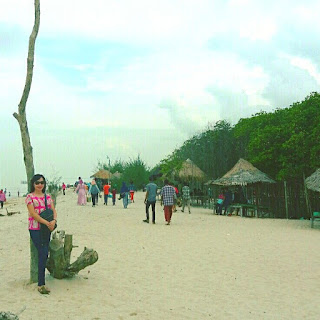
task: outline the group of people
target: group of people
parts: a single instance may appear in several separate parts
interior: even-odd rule
[[[96,178],[93,179],[90,184],[84,183],[80,176],[76,184],[76,188],[75,191],[78,195],[77,205],[86,205],[91,198],[92,203],[92,207],[98,206],[99,197],[103,191],[104,205],[108,205],[108,199],[111,198],[112,200],[112,204],[115,205],[116,203],[117,191],[116,186],[112,188],[109,182],[100,187],[97,182]],[[134,199],[135,187],[132,180],[128,187],[124,181],[120,189],[120,193],[119,200],[122,199],[124,208],[127,208],[129,201],[129,195],[130,197],[130,201],[134,203]]]
[[[160,192],[161,200],[161,204],[163,204],[164,214],[165,220],[167,225],[170,225],[171,220],[173,212],[176,212],[177,199],[179,194],[178,188],[173,185],[166,179],[162,188]],[[155,209],[158,186],[153,182],[153,178],[152,175],[149,179],[149,182],[146,186],[146,192],[144,201],[146,205],[146,218],[143,222],[149,223],[150,219],[149,214],[149,209],[151,205],[152,211],[152,223],[155,224]],[[186,183],[182,189],[182,212],[184,212],[185,206],[188,206],[189,214],[191,213],[190,206],[190,191],[189,187]]]
[[[225,215],[231,216],[233,214],[230,212],[228,212],[229,206],[233,203],[246,203],[248,202],[246,198],[244,197],[243,193],[238,191],[232,192],[228,189],[222,189],[218,196],[217,201],[215,205],[216,210],[216,214],[220,215],[224,214]],[[238,213],[238,209],[237,209],[237,215]]]
[[[45,284],[45,270],[48,257],[50,237],[51,233],[57,226],[57,212],[54,205],[54,202],[50,195],[46,193],[46,178],[41,174],[37,174],[32,177],[30,185],[31,187],[30,192],[26,197],[25,201],[28,211],[28,226],[30,237],[38,253],[38,291],[42,294],[49,294],[50,290]],[[165,221],[167,225],[170,225],[177,197],[177,189],[170,184],[168,180],[164,180],[164,185],[159,193],[161,197],[161,205],[163,205]],[[101,192],[94,178],[89,187],[83,181],[80,176],[75,190],[78,194],[78,204],[82,205],[86,203],[86,197],[87,193],[91,194],[92,202],[92,206],[97,205],[98,194]],[[155,224],[156,219],[155,214],[156,202],[158,194],[158,187],[154,182],[151,176],[146,187],[145,201],[146,209],[146,219],[142,221],[149,223],[149,208],[152,207],[152,223]],[[123,200],[124,208],[127,208],[130,194],[130,200],[134,203],[135,186],[131,180],[129,187],[123,181],[120,191],[120,196]],[[186,183],[182,189],[182,211],[183,213],[186,205],[190,214],[190,191],[189,187]],[[105,197],[110,194],[111,185],[107,184],[103,186],[104,198],[104,204],[108,205],[108,197]],[[46,220],[42,214],[47,209],[52,210],[52,219]],[[114,205],[117,191],[114,187],[111,192],[113,203]],[[4,190],[0,190],[0,199],[5,199],[2,195]],[[62,186],[63,195],[65,195],[66,186]]]

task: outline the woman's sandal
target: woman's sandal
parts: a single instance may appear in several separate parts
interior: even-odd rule
[[[38,287],[38,292],[41,294],[49,294],[50,292],[50,290],[44,286],[40,286],[42,287]]]

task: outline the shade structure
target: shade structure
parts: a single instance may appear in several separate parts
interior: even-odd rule
[[[177,174],[179,177],[179,178],[184,179],[191,180],[189,179],[200,180],[204,180],[205,178],[205,173],[198,167],[194,164],[192,160],[188,159],[182,163],[182,166],[180,170],[178,170]]]
[[[317,169],[312,175],[307,178],[306,178],[305,182],[308,189],[315,191],[320,192],[320,169]]]
[[[117,171],[115,173],[111,174],[111,178],[118,178],[118,180],[121,176],[121,173]]]
[[[91,176],[91,178],[96,178],[104,180],[111,179],[112,175],[109,170],[107,170],[102,169],[100,170]]]
[[[240,158],[233,168],[229,171],[221,178],[214,180],[211,184],[227,186],[236,185],[245,185],[257,183],[261,182],[264,183],[275,183],[275,181],[271,179],[268,175],[264,173],[255,167],[249,162],[241,158]]]

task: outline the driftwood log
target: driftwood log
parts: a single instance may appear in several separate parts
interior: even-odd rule
[[[65,231],[54,232],[54,233],[50,242],[49,249],[49,258],[47,262],[47,268],[53,277],[59,279],[72,277],[76,274],[81,270],[90,265],[94,264],[98,259],[98,254],[94,249],[89,249],[85,247],[83,251],[76,261],[71,264],[70,262],[71,252],[73,248],[72,239],[72,235],[65,234]]]
[[[10,216],[14,214],[21,214],[21,212],[19,211],[8,211],[8,207],[7,209],[6,207],[7,215]]]

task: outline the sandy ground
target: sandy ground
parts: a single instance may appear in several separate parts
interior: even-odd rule
[[[175,212],[170,226],[165,226],[162,208],[157,204],[156,225],[142,223],[145,217],[142,191],[136,194],[135,201],[125,210],[119,200],[115,205],[104,206],[101,201],[95,209],[89,205],[82,207],[76,205],[77,196],[69,190],[65,196],[59,196],[57,205],[59,228],[73,234],[74,244],[80,246],[72,250],[72,262],[81,254],[84,246],[95,249],[100,256],[97,263],[83,270],[74,279],[58,280],[47,274],[46,281],[52,291],[49,296],[41,296],[36,289],[36,284],[28,284],[29,274],[29,236],[27,228],[27,212],[23,198],[13,199],[5,206],[12,210],[19,210],[22,214],[0,217],[0,311],[10,311],[16,313],[26,306],[19,319],[194,319],[320,319],[320,267],[320,227],[311,230],[309,221],[295,221],[217,216],[208,209],[192,208],[192,214]],[[3,215],[6,210],[0,210]]]

